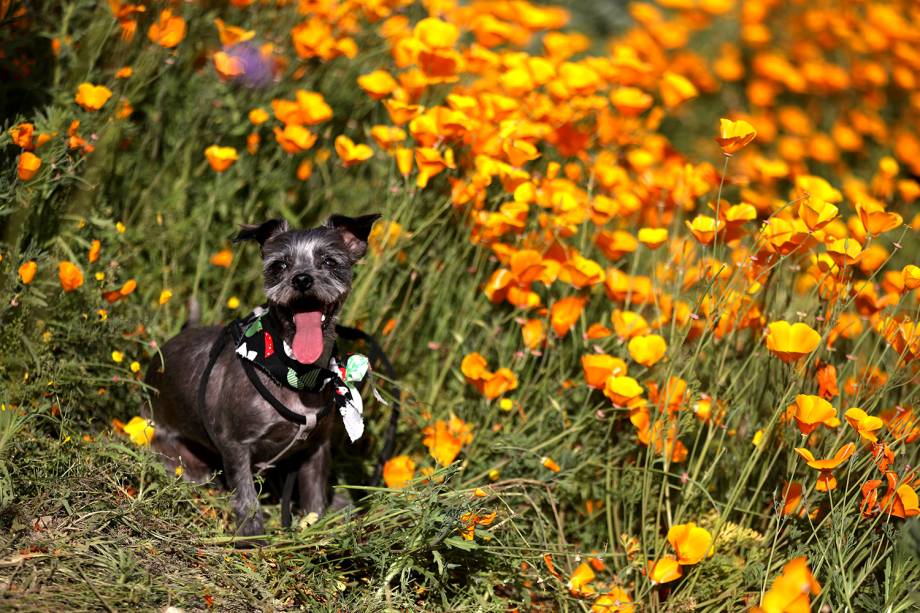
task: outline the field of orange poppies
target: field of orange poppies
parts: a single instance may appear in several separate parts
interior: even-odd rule
[[[920,608],[920,239],[920,7],[912,1],[663,0],[615,3],[580,0],[565,8],[524,0],[247,0],[177,2],[64,0],[46,5],[0,0],[0,582],[0,608],[12,610],[592,611],[911,611]],[[331,213],[357,214],[381,211],[342,320],[378,336],[397,366],[403,396],[395,455],[383,467],[385,487],[368,489],[390,410],[367,397],[365,438],[336,452],[337,491],[355,505],[283,530],[278,505],[266,499],[269,532],[261,548],[238,548],[228,493],[166,472],[147,448],[158,426],[137,416],[147,396],[142,374],[162,343],[182,327],[195,300],[206,322],[229,322],[264,301],[258,252],[229,240],[237,226],[279,216],[300,227],[318,225]]]

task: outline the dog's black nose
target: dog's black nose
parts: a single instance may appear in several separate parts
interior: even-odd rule
[[[300,291],[307,291],[312,287],[313,283],[313,277],[306,273],[302,273],[295,275],[292,279],[292,284],[294,288]]]

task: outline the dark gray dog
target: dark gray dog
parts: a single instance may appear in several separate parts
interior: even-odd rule
[[[147,372],[146,382],[158,391],[151,400],[156,433],[153,446],[169,467],[183,466],[185,477],[200,484],[222,467],[228,487],[234,491],[234,506],[240,535],[263,534],[263,520],[253,478],[254,467],[292,457],[300,462],[297,477],[301,512],[322,514],[326,506],[330,469],[331,435],[337,411],[320,420],[306,437],[298,425],[281,416],[259,393],[246,375],[233,343],[229,341],[218,356],[208,380],[204,406],[198,406],[197,393],[213,345],[223,332],[221,327],[188,327],[162,347],[162,360],[156,359]],[[335,214],[320,228],[291,231],[285,221],[271,220],[257,226],[245,226],[234,241],[257,240],[261,247],[268,308],[281,324],[283,338],[298,362],[327,366],[334,347],[336,317],[351,288],[353,265],[365,254],[370,231],[379,214],[352,218]],[[316,415],[332,401],[330,388],[315,394],[279,386],[261,371],[257,373],[264,386],[290,410],[307,416]]]

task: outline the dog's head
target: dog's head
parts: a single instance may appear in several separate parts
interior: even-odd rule
[[[332,215],[323,226],[306,230],[290,229],[284,220],[270,220],[259,225],[244,226],[233,242],[252,240],[258,241],[261,247],[265,289],[269,305],[284,327],[285,339],[289,342],[297,360],[304,363],[315,363],[323,354],[325,345],[331,346],[334,335],[334,323],[342,304],[351,289],[354,265],[365,253],[371,228],[380,215],[371,214],[355,218],[339,215]]]

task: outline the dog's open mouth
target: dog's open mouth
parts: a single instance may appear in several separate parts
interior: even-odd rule
[[[316,301],[311,301],[293,306],[293,322],[295,330],[291,348],[296,360],[305,364],[315,363],[321,356],[323,352],[324,330],[330,321],[334,305],[326,304]]]

